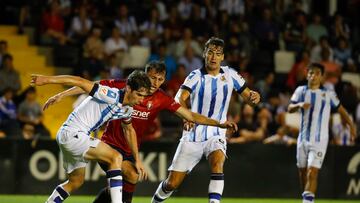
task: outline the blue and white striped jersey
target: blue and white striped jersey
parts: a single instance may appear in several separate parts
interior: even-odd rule
[[[328,141],[329,133],[329,122],[330,118],[331,110],[336,110],[340,106],[340,102],[335,92],[326,89],[322,86],[320,89],[312,90],[306,86],[299,86],[295,91],[291,98],[291,103],[297,103],[301,102],[310,103],[311,105],[310,109],[305,110],[301,108],[301,122],[300,126],[299,137],[300,141],[305,141],[309,142],[314,143],[322,141]]]
[[[187,89],[190,93],[191,111],[196,112],[205,116],[221,122],[225,122],[232,92],[234,90],[240,93],[246,88],[245,81],[234,69],[225,66],[221,66],[220,72],[217,76],[213,76],[207,73],[205,68],[198,69],[193,71],[189,74],[180,89]],[[200,142],[208,140],[211,136],[225,136],[226,130],[214,126],[196,125],[192,131],[183,131],[183,138],[189,141]],[[180,91],[178,91],[175,99],[179,102]]]
[[[85,132],[89,134],[103,125],[106,121],[116,119],[124,119],[123,121],[127,123],[131,123],[131,116],[133,108],[129,106],[123,106],[122,104],[125,92],[124,89],[120,90],[116,88],[111,88],[103,85],[95,84],[92,90],[89,94],[90,96],[85,99],[79,106],[75,108],[63,125],[62,128],[81,131]]]

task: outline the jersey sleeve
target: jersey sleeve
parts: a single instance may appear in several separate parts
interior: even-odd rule
[[[195,89],[197,85],[200,80],[200,73],[199,73],[196,71],[192,71],[187,77],[184,82],[181,86],[180,89],[185,89],[189,91],[190,93]]]
[[[332,110],[336,110],[338,109],[340,105],[340,101],[337,96],[335,92],[334,91],[330,91],[330,102],[331,108]]]
[[[302,97],[303,98],[304,97],[303,94],[304,94],[303,91],[303,87],[297,87],[297,88],[294,92],[290,100],[291,103],[295,104],[303,101]]]
[[[231,68],[230,67],[229,71],[232,82],[233,82],[235,91],[239,93],[240,95],[247,86],[246,85],[245,79],[233,69]]]
[[[171,112],[175,112],[182,106],[177,102],[173,99],[173,98],[169,96],[164,94],[163,99],[164,102],[163,102],[165,109],[170,111]]]
[[[120,97],[119,90],[120,89],[115,88],[111,88],[107,86],[96,84],[95,84],[93,88],[89,94],[91,96],[109,104],[114,104],[118,102]]]

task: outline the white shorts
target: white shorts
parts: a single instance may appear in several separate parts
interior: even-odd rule
[[[91,137],[87,134],[81,131],[73,131],[65,129],[60,129],[57,135],[56,139],[63,157],[63,166],[67,174],[71,173],[74,169],[85,167],[88,161],[84,157],[84,156],[90,147],[96,148],[100,141],[100,140]]]
[[[203,155],[208,159],[209,154],[217,150],[221,150],[226,157],[226,142],[225,138],[218,136],[214,136],[203,142],[193,142],[181,140],[178,146],[171,165],[168,169],[170,171],[187,172],[189,173],[201,159]]]
[[[297,162],[297,167],[299,168],[303,168],[314,167],[319,169],[322,167],[323,161],[324,160],[327,149],[327,142],[325,143],[319,143],[313,144],[315,143],[306,142],[302,141],[304,142],[298,142],[297,147],[297,156],[296,154]]]

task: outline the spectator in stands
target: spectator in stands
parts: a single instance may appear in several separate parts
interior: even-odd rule
[[[21,85],[20,76],[18,72],[14,67],[13,63],[13,59],[12,55],[8,54],[5,54],[2,59],[3,61],[2,66],[0,69],[0,93],[6,89],[7,88],[11,88],[15,93],[19,91],[21,89]]]
[[[234,134],[233,136],[228,139],[228,143],[246,143],[256,141],[260,141],[264,138],[266,130],[255,119],[255,111],[253,107],[247,104],[244,104],[241,116],[239,124],[238,122],[238,127],[239,131]]]
[[[84,45],[83,50],[83,56],[86,58],[94,58],[100,60],[104,59],[104,44],[101,38],[102,31],[100,27],[93,27]]]
[[[23,134],[24,138],[28,138],[30,139],[37,134],[41,135],[42,136],[48,137],[50,136],[49,132],[43,124],[43,114],[41,105],[36,101],[37,97],[36,90],[34,87],[28,87],[25,91],[25,100],[19,104],[18,117],[19,121],[22,123],[23,129]]]
[[[273,85],[275,78],[275,74],[272,72],[268,72],[264,77],[264,78],[256,82],[255,87],[257,89],[260,94],[262,98],[262,100],[267,101],[269,92],[270,92],[273,87]]]
[[[74,16],[72,19],[70,30],[70,35],[71,35],[73,39],[77,40],[80,44],[85,41],[86,37],[91,29],[92,27],[92,21],[88,16],[87,12],[87,8],[84,6],[80,6],[79,10],[78,11],[78,15]]]
[[[128,42],[131,44],[135,41],[139,34],[138,32],[138,28],[136,20],[134,16],[130,16],[128,12],[128,8],[126,4],[121,4],[119,7],[118,12],[118,16],[115,20],[114,23],[115,25],[118,29],[120,33],[126,40]]]
[[[174,97],[179,89],[180,89],[180,87],[183,83],[187,75],[186,71],[186,67],[182,64],[179,64],[177,67],[175,74],[174,74],[170,80],[169,79],[166,85],[166,91],[170,96]]]
[[[341,68],[338,64],[334,62],[329,60],[330,53],[329,49],[322,49],[321,54],[322,60],[320,63],[324,66],[325,70],[324,75],[324,86],[331,90],[334,90],[334,87],[338,82],[341,75]]]
[[[342,37],[340,37],[339,39],[338,37],[337,45],[334,49],[334,58],[336,63],[340,65],[341,69],[344,71],[351,71],[355,72],[356,71],[356,67],[352,58],[352,54],[351,49],[349,46],[348,40],[346,38]]]
[[[203,63],[201,59],[195,55],[192,47],[190,46],[188,46],[185,48],[184,55],[179,58],[178,62],[179,64],[183,64],[186,68],[186,73],[187,75],[192,71],[196,69],[201,68],[203,65]]]
[[[116,79],[123,78],[124,76],[123,71],[119,66],[117,63],[116,57],[115,55],[111,55],[109,58],[109,61],[107,66],[108,67],[104,68],[110,72],[110,78],[112,79]]]
[[[332,56],[334,55],[332,47],[331,47],[327,36],[321,36],[319,40],[319,43],[312,48],[311,51],[311,62],[320,62],[322,59],[321,54],[321,52],[323,49],[327,49],[329,52],[329,56],[328,60],[331,61],[333,61],[334,57]]]
[[[147,20],[144,21],[139,28],[143,35],[143,36],[140,40],[140,44],[143,46],[150,47],[151,43],[149,42],[154,42],[163,32],[164,30],[159,18],[159,13],[156,7],[155,7],[151,9],[148,17]]]
[[[169,17],[164,23],[164,27],[165,27],[170,29],[170,39],[173,40],[179,40],[182,36],[182,35],[184,28],[183,22],[180,16],[176,6],[171,6],[170,8]]]
[[[7,88],[3,91],[3,95],[0,99],[0,127],[6,135],[16,135],[18,132],[19,126],[17,120],[17,111],[15,103],[13,101],[14,93],[12,89],[11,88]]]
[[[244,15],[245,13],[245,1],[243,0],[222,0],[221,2],[220,0],[219,10],[221,11],[225,11],[227,12],[229,16],[237,16]]]
[[[177,67],[176,61],[172,56],[167,53],[167,45],[165,42],[161,42],[157,45],[156,50],[156,52],[151,53],[150,58],[149,56],[149,61],[158,60],[158,61],[162,61],[165,63],[166,67],[166,79],[167,81],[171,79],[176,71]]]
[[[65,34],[65,22],[60,12],[61,12],[61,8],[58,0],[52,0],[50,3],[49,8],[44,12],[42,16],[41,29],[42,33],[41,38],[41,43],[46,44],[59,44],[64,45],[69,39]]]
[[[8,45],[7,41],[3,40],[0,40],[0,69],[2,66],[3,56],[6,54],[8,54]]]
[[[199,4],[193,4],[191,14],[189,19],[185,21],[185,26],[190,28],[192,30],[194,38],[198,41],[202,43],[204,40],[210,38],[208,37],[212,35],[211,30],[209,23],[203,17],[202,19],[201,8]]]
[[[310,42],[310,44],[314,45],[317,44],[322,36],[328,36],[328,32],[326,27],[322,24],[322,20],[320,15],[318,14],[314,14],[312,23],[306,27],[306,33]]]
[[[107,56],[114,55],[116,56],[117,60],[117,64],[121,67],[122,62],[125,54],[128,50],[128,46],[127,41],[123,38],[122,37],[120,31],[115,26],[112,30],[112,34],[105,42],[105,53]]]
[[[185,49],[190,46],[192,48],[194,55],[198,56],[202,56],[202,49],[200,45],[197,41],[193,39],[192,34],[192,30],[189,28],[185,28],[183,32],[183,38],[177,42],[176,47],[175,53],[175,57],[179,59],[185,53]]]
[[[193,8],[193,4],[191,0],[181,0],[178,4],[177,9],[179,13],[182,20],[185,21],[190,18],[191,13]]]
[[[277,24],[273,21],[272,17],[272,13],[270,9],[271,8],[265,8],[262,12],[262,20],[260,21],[255,24],[253,32],[254,32],[255,36],[259,43],[259,49],[265,49],[270,51],[273,52],[279,48],[278,42],[279,36],[279,30]]]
[[[334,44],[339,37],[343,37],[348,40],[350,39],[350,29],[348,24],[343,20],[343,16],[338,13],[336,14],[335,14],[333,23],[330,28],[330,34],[331,40]]]
[[[307,27],[306,17],[304,13],[300,12],[298,12],[296,16],[295,22],[290,22],[286,25],[286,29],[284,33],[284,38],[286,45],[286,49],[289,51],[294,51],[298,53],[299,53],[305,49],[305,46],[307,41],[307,37],[305,31],[306,25]]]
[[[293,65],[288,75],[286,83],[286,86],[292,90],[295,90],[296,87],[300,85],[302,85],[306,83],[307,69],[307,67],[310,63],[310,53],[307,51],[305,50],[301,52],[300,57],[298,57],[298,61]]]

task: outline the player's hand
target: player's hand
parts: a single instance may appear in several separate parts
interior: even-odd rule
[[[254,105],[259,103],[260,101],[260,94],[258,92],[251,90],[250,91],[250,97],[249,99],[252,104],[254,104]]]
[[[194,128],[195,124],[194,122],[189,122],[191,121],[184,120],[184,125],[183,126],[184,130],[189,131]]]
[[[141,161],[139,160],[135,162],[135,166],[138,174],[139,175],[138,180],[138,181],[142,181],[147,179],[148,177],[148,175]]]
[[[235,122],[231,121],[227,121],[223,123],[221,123],[219,127],[223,128],[227,128],[233,130],[231,131],[236,132],[238,129],[237,124]]]
[[[53,105],[61,101],[62,97],[60,94],[57,94],[53,96],[48,99],[45,103],[43,107],[43,111],[45,111],[48,107],[49,109],[49,106]]]
[[[304,109],[305,110],[309,109],[311,106],[311,104],[309,103],[304,103],[306,102],[302,103],[301,103],[300,107]]]
[[[36,74],[32,74],[31,77],[30,86],[41,86],[47,84],[46,81],[46,76]]]

